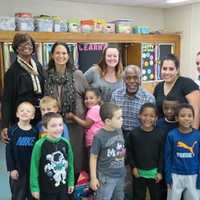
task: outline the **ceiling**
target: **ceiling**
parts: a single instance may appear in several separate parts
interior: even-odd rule
[[[185,2],[173,4],[168,4],[167,5],[166,0],[99,0],[101,1],[97,0],[56,0],[59,1],[77,2],[86,3],[103,4],[119,5],[130,6],[138,6],[151,7],[155,7],[164,8],[177,6],[190,4],[200,2],[200,0],[189,0]]]

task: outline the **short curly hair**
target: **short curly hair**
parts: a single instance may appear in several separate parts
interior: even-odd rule
[[[21,45],[21,44],[26,42],[30,40],[32,44],[33,48],[33,53],[37,52],[36,51],[36,47],[34,39],[28,34],[26,33],[16,33],[13,39],[12,46],[13,49],[16,54],[17,52],[18,47]]]

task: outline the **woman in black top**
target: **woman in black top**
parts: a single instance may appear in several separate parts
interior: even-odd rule
[[[177,58],[172,54],[170,54],[164,58],[161,63],[161,76],[163,80],[162,82],[158,83],[154,91],[154,94],[159,112],[159,116],[162,117],[163,115],[162,106],[163,100],[167,97],[172,97],[176,99],[181,103],[188,103],[192,105],[195,111],[195,117],[193,125],[194,128],[199,128],[199,123],[200,97],[199,89],[197,84],[192,80],[190,78],[179,76],[179,62]]]
[[[39,100],[43,95],[43,81],[44,83],[42,72],[42,67],[40,63],[32,58],[32,56],[36,50],[35,43],[31,36],[26,33],[17,33],[14,37],[12,45],[14,51],[17,55],[16,60],[12,64],[6,73],[4,79],[4,89],[2,101],[2,129],[1,135],[3,143],[8,141],[7,133],[7,128],[14,124],[16,121],[16,109],[19,104],[24,101],[28,101],[32,103],[36,108],[36,116],[34,121],[37,122],[40,117],[40,113],[38,105],[39,105]]]

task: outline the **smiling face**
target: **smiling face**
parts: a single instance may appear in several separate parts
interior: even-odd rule
[[[176,79],[178,74],[178,70],[175,65],[174,61],[170,60],[165,60],[163,63],[161,70],[161,76],[163,80],[167,83],[173,83]]]
[[[179,112],[177,118],[177,120],[179,124],[180,129],[187,130],[185,131],[189,130],[188,131],[192,129],[192,125],[194,117],[192,110],[188,108],[182,108]]]
[[[25,58],[31,56],[33,52],[33,46],[31,40],[27,40],[27,41],[20,44],[17,49],[17,53],[20,57]]]
[[[142,112],[139,115],[139,119],[141,123],[141,127],[145,130],[147,130],[147,131],[152,129],[155,125],[155,123],[157,119],[157,117],[155,109],[150,107],[145,107],[147,108],[144,108]]]
[[[28,122],[33,119],[34,119],[35,111],[35,110],[32,104],[27,103],[23,103],[19,105],[17,109],[16,115],[19,120],[19,121]]]
[[[119,53],[118,49],[114,48],[109,48],[106,50],[105,57],[105,61],[107,66],[110,67],[114,68],[118,65],[119,61]]]
[[[66,47],[60,44],[58,45],[57,45],[52,53],[52,57],[55,63],[55,65],[60,65],[61,67],[61,65],[65,66],[69,59],[69,57]]]
[[[100,97],[99,97],[92,91],[87,91],[85,95],[85,101],[84,99],[85,105],[87,108],[90,108],[94,106],[99,104],[100,102]]]
[[[128,69],[127,69],[124,79],[124,81],[126,85],[127,92],[129,95],[133,95],[138,91],[140,84],[140,76],[137,71],[130,68]]]
[[[63,119],[60,117],[55,117],[57,118],[52,118],[48,121],[47,126],[46,128],[45,128],[48,134],[48,136],[52,137],[53,138],[57,138],[61,137],[62,134],[64,129]]]

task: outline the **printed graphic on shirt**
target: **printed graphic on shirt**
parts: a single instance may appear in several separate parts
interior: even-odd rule
[[[114,137],[113,137],[108,140],[106,144],[106,148],[108,145],[107,153],[106,151],[106,156],[109,158],[113,158],[113,159],[110,164],[110,168],[120,168],[124,166],[124,160],[126,152],[124,145],[124,143],[121,135],[119,135]]]
[[[62,152],[61,151],[57,151],[50,154],[49,153],[46,157],[46,160],[49,162],[44,166],[44,170],[47,175],[51,180],[55,181],[55,187],[58,187],[61,183],[66,184],[66,179],[67,173],[66,175],[66,170],[68,166],[68,162],[65,158]]]
[[[34,143],[36,138],[34,137],[20,136],[22,137],[19,137],[16,143],[16,146],[33,146]]]
[[[177,152],[177,157],[184,158],[191,158],[195,156],[194,149],[194,148],[197,143],[197,141],[196,141],[191,145],[193,146],[190,146],[181,141],[178,141],[176,145],[178,146],[176,147],[179,147],[185,150],[189,151],[189,153],[183,152]]]

